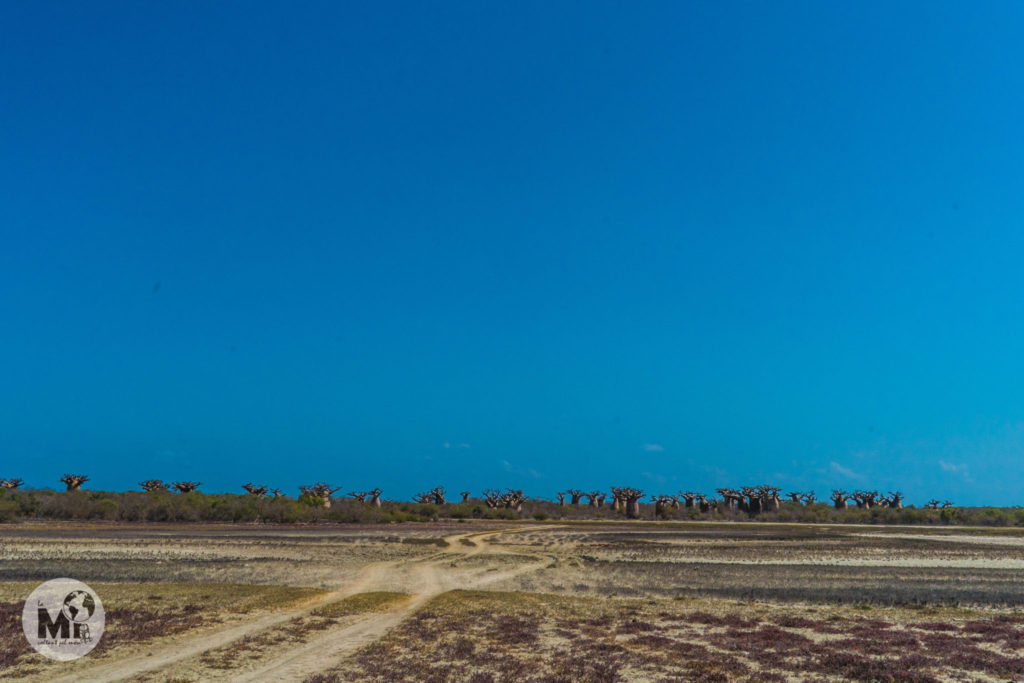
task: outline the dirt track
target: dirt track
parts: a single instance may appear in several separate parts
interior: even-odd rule
[[[511,578],[541,568],[551,561],[550,556],[490,547],[489,537],[520,531],[516,528],[496,531],[459,534],[445,538],[449,546],[437,553],[412,561],[386,561],[368,565],[342,587],[322,595],[298,608],[280,612],[210,633],[168,638],[138,654],[84,667],[76,666],[73,672],[60,677],[45,676],[45,680],[66,682],[127,680],[137,677],[193,677],[203,680],[274,681],[300,681],[312,674],[330,667],[356,649],[378,638],[431,598],[453,588],[475,588]],[[355,594],[372,590],[389,590],[409,593],[413,598],[387,613],[366,614],[335,628],[329,628],[306,642],[281,644],[255,662],[227,671],[205,669],[198,660],[203,654],[283,625],[296,618],[309,615],[316,608]],[[529,562],[510,569],[485,565],[470,568],[460,567],[458,560],[482,555],[485,550],[490,554],[514,555]]]

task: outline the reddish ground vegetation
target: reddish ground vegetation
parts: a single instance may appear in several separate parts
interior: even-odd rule
[[[779,681],[809,673],[854,681],[929,683],[957,675],[1017,678],[1024,674],[1024,625],[1014,617],[939,622],[914,620],[912,611],[893,612],[892,618],[867,618],[852,610],[817,619],[814,609],[759,605],[754,616],[740,606],[714,613],[704,610],[657,611],[639,601],[604,601],[598,608],[593,601],[503,594],[453,593],[413,617],[381,641],[364,649],[336,672],[342,680],[403,681],[442,681],[449,680],[554,682],[626,681],[638,678],[660,681]]]

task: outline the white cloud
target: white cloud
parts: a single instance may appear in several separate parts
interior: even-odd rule
[[[660,452],[664,451],[664,447],[660,444],[656,443],[647,443],[643,445],[643,450],[650,452]]]
[[[665,476],[659,474],[647,472],[641,472],[641,476],[645,478],[653,481],[659,484],[664,484],[667,480]]]
[[[515,466],[507,460],[501,460],[502,464],[505,471],[514,474],[521,475],[525,475],[535,479],[540,479],[544,476],[536,470],[531,468],[525,469]]]
[[[965,481],[969,482],[973,481],[970,475],[968,466],[965,464],[956,464],[939,459],[938,463],[943,472],[960,475]]]
[[[862,480],[864,477],[850,469],[845,467],[834,461],[829,464],[830,471],[834,474],[837,474],[845,478],[857,480]]]

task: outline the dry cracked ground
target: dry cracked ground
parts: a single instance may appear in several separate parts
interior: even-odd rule
[[[717,523],[466,523],[372,526],[115,525],[28,523],[0,527],[0,678],[5,680],[90,681],[516,681],[1024,681],[1024,530],[916,528]],[[88,582],[105,602],[108,628],[95,652],[75,662],[53,663],[32,652],[21,633],[20,614],[26,595],[43,580],[65,575]]]

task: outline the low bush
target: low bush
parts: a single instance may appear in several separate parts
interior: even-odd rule
[[[380,508],[348,499],[333,499],[330,507],[324,507],[323,501],[306,495],[297,497],[259,497],[249,494],[207,494],[197,491],[182,494],[165,491],[148,492],[138,491],[119,492],[0,489],[0,523],[20,519],[64,519],[155,522],[308,523],[322,521],[351,523],[427,522],[440,519],[547,520],[625,519],[624,514],[608,507],[572,506],[541,500],[526,500],[521,511],[505,508],[490,508],[478,500],[438,505],[431,503],[385,502]],[[705,521],[827,523],[891,525],[935,525],[1024,526],[1024,508],[951,508],[934,510],[910,507],[901,509],[882,508],[837,510],[826,504],[802,505],[784,502],[779,511],[752,516],[737,510],[721,510],[703,513],[694,508],[668,512],[667,522]],[[654,505],[642,504],[641,519],[654,520]]]

